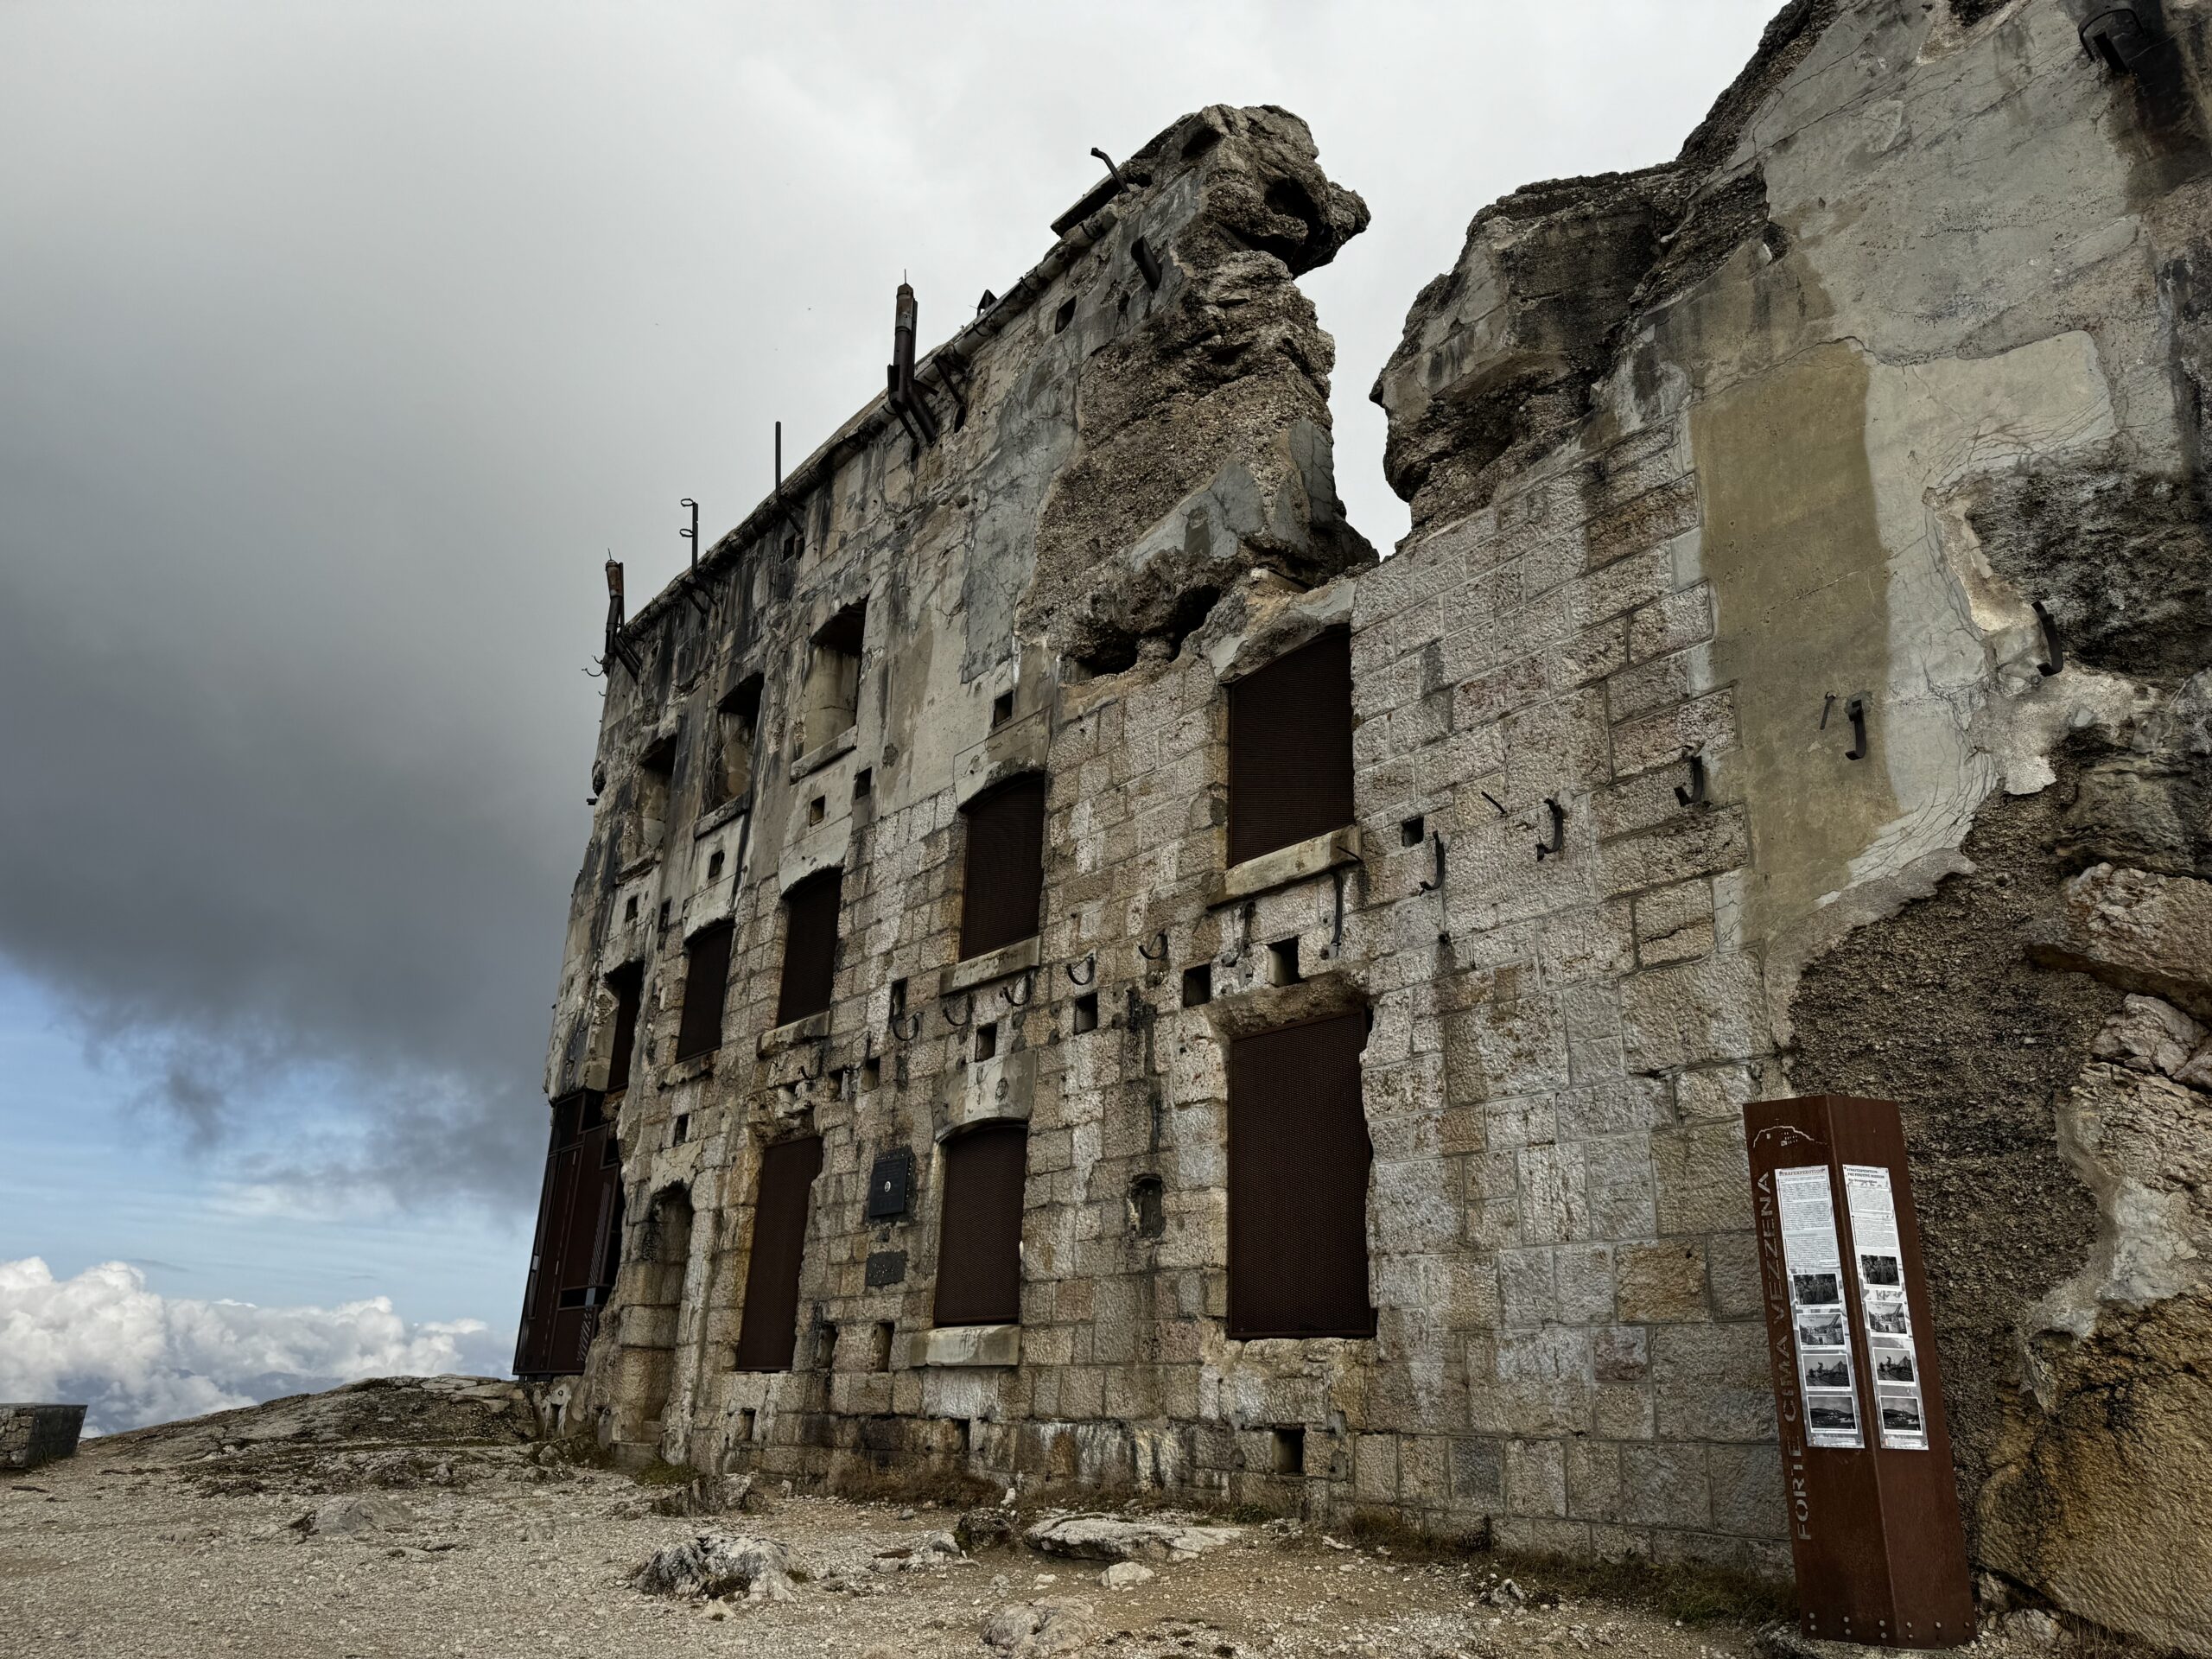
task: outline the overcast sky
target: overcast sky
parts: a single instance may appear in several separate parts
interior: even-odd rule
[[[472,1363],[498,1360],[518,1309],[544,1135],[538,1080],[570,884],[586,836],[604,552],[626,559],[642,597],[678,566],[678,497],[697,497],[709,541],[766,492],[776,418],[795,461],[880,387],[895,283],[910,275],[932,342],[1046,252],[1051,220],[1097,178],[1092,144],[1123,157],[1183,112],[1211,102],[1279,103],[1307,118],[1330,175],[1366,196],[1374,226],[1306,283],[1337,340],[1338,479],[1355,524],[1386,548],[1407,522],[1381,478],[1382,419],[1365,397],[1417,289],[1454,260],[1471,214],[1521,182],[1666,160],[1744,61],[1777,0],[1465,0],[1446,4],[912,4],[207,3],[0,0],[0,1258],[45,1258],[0,1287],[52,1313],[55,1276],[91,1297],[218,1298],[334,1308],[388,1294],[404,1319],[489,1322]],[[109,1259],[131,1260],[143,1283],[77,1277]]]

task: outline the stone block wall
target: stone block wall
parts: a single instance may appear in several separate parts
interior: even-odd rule
[[[86,1411],[85,1405],[0,1403],[0,1469],[26,1471],[74,1453]]]
[[[623,1452],[836,1483],[928,1472],[1172,1491],[1337,1517],[1364,1508],[1518,1548],[1787,1569],[1779,1444],[1763,1349],[1740,1115],[1747,1101],[1825,1090],[1899,1100],[1904,1109],[1974,1560],[2097,1623],[2212,1653],[2201,1571],[2212,1410],[2198,1384],[2212,1088],[2212,569],[2199,475],[2205,369],[2195,277],[2211,228],[2201,7],[2136,7],[2146,44],[2117,67],[2088,53],[2060,0],[1793,0],[1674,162],[1526,188],[1477,215],[1457,266],[1422,291],[1376,389],[1413,532],[1378,563],[1336,505],[1325,404],[1332,348],[1294,283],[1365,224],[1294,117],[1216,107],[1175,124],[1066,216],[1046,260],[918,366],[929,419],[874,402],[621,635],[639,668],[613,667],[546,1084],[556,1097],[607,1086],[615,967],[645,969],[636,1063],[614,1112],[625,1193],[622,1273],[569,1410]],[[1227,1052],[1239,1037],[1362,1011],[1371,1338],[1230,1338]],[[1332,628],[1350,632],[1354,822],[1233,868],[1228,864],[1229,685]],[[1027,1124],[1019,1323],[945,1332],[933,1324],[946,1137],[1001,1119]],[[999,780],[1047,778],[1039,934],[982,963],[958,962],[966,803]],[[761,1147],[819,1134],[790,1371],[735,1370]],[[778,1027],[786,892],[833,868],[843,881],[831,1007]],[[722,919],[735,930],[720,1047],[677,1061],[686,938]],[[864,601],[855,721],[830,735],[809,715],[810,639]],[[722,799],[726,693],[757,674],[762,701],[745,786]],[[868,1220],[869,1171],[902,1148],[915,1173],[905,1214]],[[2126,1426],[2099,1413],[2115,1389],[2145,1403]]]

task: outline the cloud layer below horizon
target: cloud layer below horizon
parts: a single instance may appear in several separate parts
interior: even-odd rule
[[[314,1391],[370,1376],[456,1373],[505,1375],[508,1355],[480,1319],[410,1323],[385,1295],[327,1307],[264,1307],[240,1302],[166,1297],[150,1289],[138,1268],[122,1262],[104,1262],[68,1279],[56,1280],[43,1260],[35,1257],[0,1262],[0,1400],[88,1403],[86,1433],[103,1433],[254,1404],[284,1394]]]

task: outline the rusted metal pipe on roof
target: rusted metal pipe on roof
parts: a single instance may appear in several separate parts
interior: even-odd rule
[[[897,290],[894,312],[894,356],[887,371],[888,402],[902,420],[917,447],[936,440],[938,426],[916,382],[916,338],[918,324],[918,302],[911,283],[902,281]]]

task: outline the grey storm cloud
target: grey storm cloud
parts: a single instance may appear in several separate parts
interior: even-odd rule
[[[1451,264],[1475,209],[1529,180],[1647,164],[1668,156],[1747,56],[1774,0],[1567,0],[1563,3],[1040,6],[395,4],[370,7],[21,0],[0,11],[0,956],[60,998],[90,1046],[206,1150],[250,1145],[273,1174],[521,1204],[535,1185],[543,1049],[571,875],[586,836],[600,558],[611,547],[645,594],[677,568],[679,496],[701,499],[710,539],[766,492],[775,418],[796,459],[880,386],[893,284],[911,275],[933,338],[1043,254],[1049,219],[1094,180],[1093,143],[1125,154],[1185,111],[1216,101],[1281,103],[1313,124],[1325,168],[1370,201],[1375,227],[1306,283],[1336,339],[1339,483],[1356,523],[1383,545],[1405,524],[1380,477],[1381,421],[1364,397],[1420,285]]]

